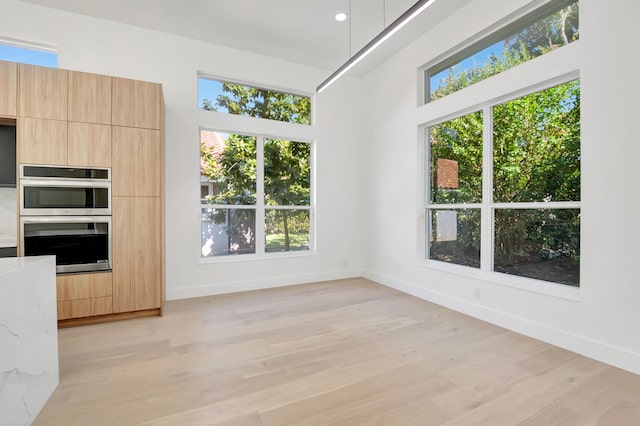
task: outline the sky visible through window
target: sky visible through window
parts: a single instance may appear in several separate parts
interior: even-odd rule
[[[216,80],[200,77],[199,76],[198,83],[198,108],[203,109],[203,101],[207,99],[214,103],[219,95],[223,93],[222,86],[222,82]],[[217,110],[220,112],[228,113],[228,110],[222,106],[216,105]]]
[[[504,41],[500,41],[486,48],[452,67],[453,69],[454,77],[457,77],[460,73],[473,68],[478,68],[487,63],[492,54],[501,58],[503,49]],[[429,85],[432,92],[438,89],[445,81],[451,69],[448,68],[430,77]]]
[[[58,57],[57,53],[8,45],[0,44],[0,60],[49,67],[54,68],[58,68]]]

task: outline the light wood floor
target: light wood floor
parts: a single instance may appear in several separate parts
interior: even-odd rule
[[[412,297],[362,279],[354,279],[227,295],[168,302],[164,318],[150,318],[60,330],[60,385],[34,424],[38,425],[416,425],[640,425],[640,377]]]

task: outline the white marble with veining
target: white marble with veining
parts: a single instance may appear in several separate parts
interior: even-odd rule
[[[8,258],[0,259],[0,422],[3,426],[30,425],[34,420],[59,383],[57,316],[55,270],[55,256],[42,256],[40,257]]]

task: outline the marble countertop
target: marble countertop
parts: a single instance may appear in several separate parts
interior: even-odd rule
[[[16,247],[17,245],[17,240],[16,236],[13,236],[0,234],[0,248],[7,247]]]
[[[32,257],[18,257],[0,258],[0,276],[16,270],[25,269],[31,265],[33,265],[43,261],[46,257],[53,257],[51,256],[36,256]]]
[[[31,424],[59,383],[55,256],[36,256],[34,257],[0,258],[0,349],[0,423],[4,426],[20,426]]]

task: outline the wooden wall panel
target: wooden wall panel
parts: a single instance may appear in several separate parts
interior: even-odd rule
[[[67,160],[68,165],[76,166],[95,167],[111,167],[112,150],[111,135],[111,126],[107,125],[84,123],[68,122],[68,137]]]
[[[36,164],[67,165],[67,121],[62,121],[31,118],[19,118],[17,132],[18,142],[18,162]]]
[[[60,120],[67,120],[68,96],[68,75],[66,70],[21,64],[19,66],[19,104],[20,116],[38,118]]]
[[[112,92],[111,77],[93,74],[69,71],[68,121],[104,124],[111,124]]]
[[[158,308],[162,305],[162,254],[161,201],[160,197],[113,197],[112,207],[113,235],[113,313]]]
[[[10,117],[15,118],[17,113],[17,78],[18,68],[16,63],[0,61],[0,116],[5,117]]]
[[[114,126],[112,138],[112,192],[114,196],[160,196],[162,185],[161,171],[162,167],[161,160],[162,156],[160,134],[159,130],[140,129]]]
[[[160,84],[146,82],[113,77],[112,82],[112,124],[119,126],[153,129],[160,129],[161,119],[161,106],[162,88]]]
[[[98,298],[93,298],[76,300],[62,301],[57,301],[58,316],[58,320],[62,320],[72,318],[78,318],[91,316],[111,314],[112,312],[112,297],[102,297]]]
[[[112,273],[92,273],[90,274],[81,274],[59,275],[56,278],[57,301],[63,301],[81,299],[86,299],[104,297],[112,295]]]

